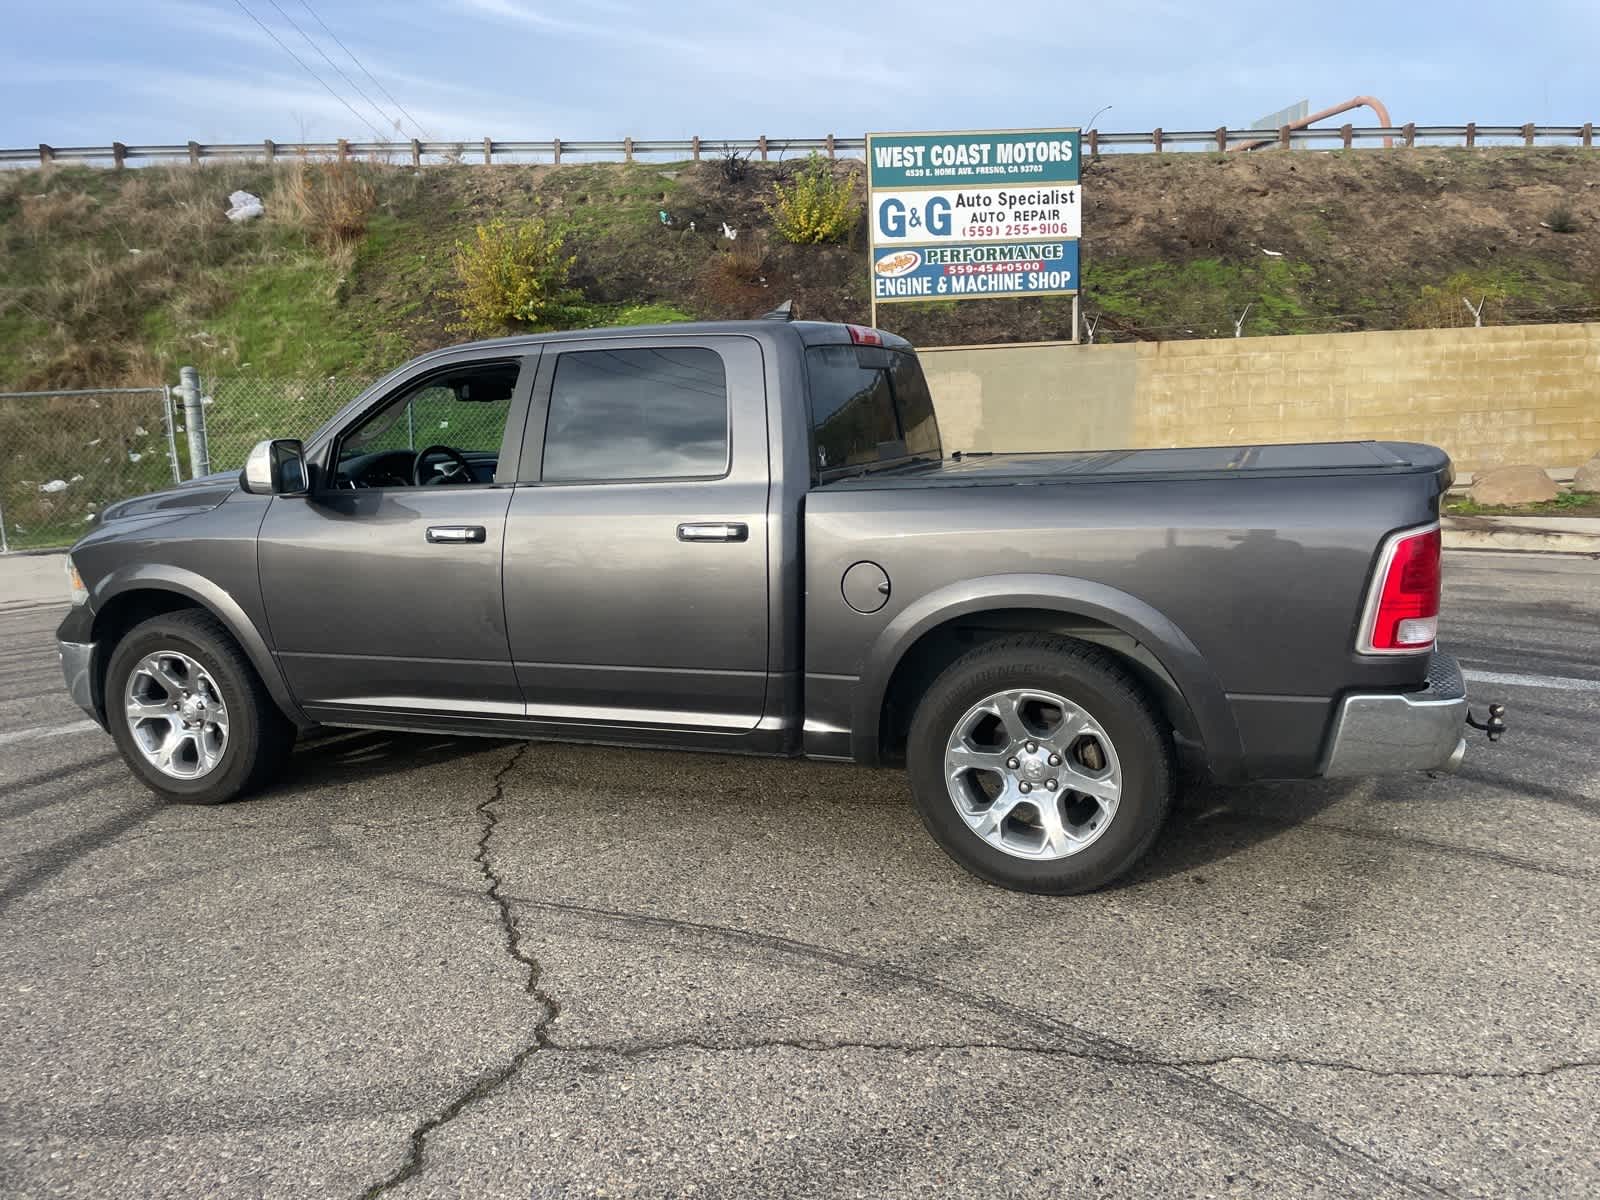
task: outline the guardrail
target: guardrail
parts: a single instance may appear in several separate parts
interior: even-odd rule
[[[263,142],[235,144],[189,142],[153,145],[51,146],[0,148],[0,165],[49,165],[60,162],[109,162],[118,167],[137,161],[185,160],[194,165],[213,159],[273,159],[280,156],[408,158],[415,166],[426,160],[495,162],[496,157],[561,163],[565,157],[633,160],[637,157],[699,159],[730,153],[746,154],[766,162],[771,156],[818,151],[832,157],[865,151],[865,138],[830,135],[818,138],[690,138],[684,139],[548,140],[402,141]],[[1104,133],[1092,129],[1083,134],[1086,152],[1093,158],[1105,151],[1161,153],[1169,149],[1229,150],[1268,144],[1282,149],[1332,143],[1344,149],[1375,141],[1406,146],[1447,143],[1473,147],[1481,141],[1519,142],[1527,146],[1571,142],[1588,149],[1593,147],[1593,122],[1578,125],[1418,125],[1308,128],[1187,130]]]

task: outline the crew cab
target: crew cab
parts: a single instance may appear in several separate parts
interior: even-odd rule
[[[57,634],[69,692],[113,737],[133,772],[158,793],[179,801],[222,802],[265,784],[303,731],[337,725],[905,764],[917,809],[932,836],[966,869],[1004,887],[1057,894],[1096,888],[1128,870],[1156,840],[1185,763],[1221,782],[1450,768],[1461,758],[1467,699],[1457,664],[1435,646],[1440,589],[1439,498],[1452,479],[1448,456],[1431,446],[1380,442],[980,455],[943,445],[930,392],[910,344],[886,332],[839,324],[770,319],[513,337],[429,352],[375,384],[308,439],[261,442],[240,474],[209,477],[112,506],[69,556],[74,605]]]

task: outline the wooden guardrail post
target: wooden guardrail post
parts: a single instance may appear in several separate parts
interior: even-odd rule
[[[691,157],[693,162],[699,162],[701,157],[701,139],[698,134],[691,138]]]
[[[410,139],[411,159],[414,168],[420,168],[421,162],[421,153],[420,140],[415,138]]]
[[[766,135],[763,134],[758,136],[758,148],[761,161],[766,162],[768,159],[768,144]]]
[[[121,170],[125,167],[127,151],[126,145],[118,141],[112,143],[114,169]]]
[[[831,160],[836,157],[835,148],[835,134],[829,133],[825,139],[825,152],[827,157]]]
[[[270,139],[263,140],[263,152],[265,160],[270,164],[276,159],[276,144],[274,140]]]
[[[1476,122],[1468,122],[1465,127],[1465,147],[1474,149],[1476,140]]]
[[[493,149],[492,140],[487,137],[483,139],[483,148],[484,164],[489,166],[492,162],[492,155]]]
[[[553,156],[552,161],[553,165],[560,165],[562,158],[562,140],[558,137],[552,137],[552,152]]]
[[[1163,131],[1159,126],[1152,131],[1152,138],[1153,152],[1158,154],[1162,153],[1163,143]]]
[[[47,144],[41,143],[38,148],[41,167],[44,168],[51,166],[54,160],[54,148]]]
[[[1227,148],[1227,131],[1226,127],[1218,127],[1215,132],[1216,148],[1219,153],[1226,152]]]
[[[627,163],[632,163],[634,159],[634,139],[630,137],[623,138],[623,143],[624,161]]]
[[[1089,135],[1090,155],[1092,159],[1098,159],[1099,155],[1099,135],[1096,129],[1091,128]]]
[[[1593,124],[1587,121],[1582,127],[1580,137],[1580,143],[1583,148],[1592,148],[1593,142]]]
[[[189,162],[191,166],[199,166],[201,157],[201,150],[200,145],[196,141],[190,140],[187,144]]]
[[[1532,123],[1527,123],[1522,127],[1522,131],[1525,145],[1530,147],[1535,144],[1535,130],[1536,126]]]
[[[337,141],[337,156],[340,162],[348,161],[349,153],[349,147],[348,140],[340,137]]]
[[[1415,145],[1415,124],[1412,122],[1407,122],[1402,128],[1404,143],[1407,148],[1413,148]]]
[[[1286,150],[1291,149],[1291,133],[1289,124],[1284,124],[1279,129],[1278,133],[1280,148]]]
[[[1345,123],[1341,128],[1342,147],[1347,150],[1351,149],[1353,145],[1353,125],[1349,123]]]

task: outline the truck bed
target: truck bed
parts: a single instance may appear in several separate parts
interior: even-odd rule
[[[1442,473],[1441,492],[1450,482],[1448,457],[1436,447],[1414,443],[1356,441],[1335,443],[1280,444],[1158,449],[1022,453],[965,453],[937,462],[842,478],[824,485],[821,490],[946,487],[1221,479],[1226,478],[1287,478],[1318,475],[1364,475],[1373,476]]]

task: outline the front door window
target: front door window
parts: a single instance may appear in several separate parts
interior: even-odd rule
[[[335,463],[336,488],[400,488],[493,483],[519,368],[517,362],[469,365],[433,375],[404,391],[349,431],[340,440]]]

